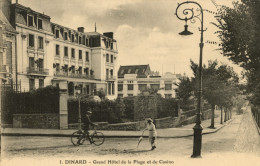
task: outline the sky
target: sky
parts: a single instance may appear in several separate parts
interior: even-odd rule
[[[199,61],[199,51],[200,33],[198,29],[200,26],[200,22],[198,19],[194,24],[188,21],[189,31],[193,31],[193,35],[184,37],[180,36],[178,33],[184,30],[185,22],[178,19],[175,15],[177,4],[185,1],[182,0],[94,0],[19,0],[19,3],[36,11],[50,16],[52,22],[74,29],[78,27],[85,27],[85,31],[90,32],[94,31],[96,21],[97,32],[114,32],[114,36],[117,41],[118,51],[118,66],[123,65],[134,65],[149,64],[152,70],[162,73],[169,72],[180,74],[184,73],[189,76],[193,76],[190,67],[190,59],[198,63]],[[208,60],[216,60],[228,64],[233,67],[236,72],[241,73],[241,68],[231,62],[218,51],[219,46],[205,43],[203,50],[203,63],[207,64]],[[208,41],[214,41],[218,42],[218,38],[214,33],[217,29],[210,23],[215,21],[212,13],[204,11],[204,27],[208,29],[204,33],[204,42]],[[217,11],[215,6],[211,0],[196,0],[203,8],[212,11]],[[214,0],[219,5],[223,5],[232,6],[232,0]]]

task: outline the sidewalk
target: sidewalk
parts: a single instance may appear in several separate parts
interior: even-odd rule
[[[55,136],[66,137],[70,137],[72,133],[76,131],[75,129],[62,130],[56,129],[39,129],[19,128],[2,128],[1,131],[2,131],[2,135],[7,136]],[[184,137],[193,136],[193,128],[195,125],[195,123],[187,125],[177,128],[175,128],[157,129],[157,137],[160,138],[179,138]],[[203,126],[202,134],[207,134],[214,133],[221,129],[223,127],[231,122],[236,117],[234,114],[233,119],[232,119],[222,124],[220,124],[220,117],[216,118],[215,119],[215,129],[211,129],[207,127],[209,127],[211,123],[211,119],[202,121],[202,128]],[[106,136],[104,137],[139,137],[142,133],[142,131],[131,131],[99,130],[101,132]],[[148,137],[148,133],[147,131],[144,133],[144,137]]]

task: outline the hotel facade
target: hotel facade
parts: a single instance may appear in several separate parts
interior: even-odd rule
[[[16,31],[16,45],[17,67],[16,76],[13,80],[21,84],[20,89],[22,91],[29,91],[51,85],[59,86],[60,82],[67,82],[68,94],[72,96],[78,93],[90,95],[96,95],[98,91],[104,91],[106,95],[109,99],[113,99],[117,97],[117,78],[115,73],[117,64],[118,51],[117,50],[117,41],[114,39],[113,32],[101,33],[95,32],[85,32],[84,27],[78,27],[76,30],[51,22],[51,17],[42,13],[40,13],[17,3],[10,4],[10,22],[12,26]]]

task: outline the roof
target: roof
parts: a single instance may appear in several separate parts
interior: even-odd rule
[[[0,11],[0,23],[3,24],[4,24],[4,30],[12,33],[17,33],[15,29],[11,26],[10,22],[9,22],[1,10]]]
[[[16,7],[17,8],[21,8],[19,9],[26,10],[28,12],[32,12],[33,13],[41,16],[42,17],[46,17],[44,18],[50,19],[50,16],[47,15],[43,13],[38,13],[40,12],[35,11],[30,8],[17,3],[14,3],[11,5]]]
[[[120,66],[119,70],[118,71],[118,78],[124,78],[124,75],[127,74],[137,74],[137,77],[140,78],[147,77],[148,73],[149,75],[151,71],[150,72],[150,68],[149,64],[147,65],[134,65],[124,66]]]

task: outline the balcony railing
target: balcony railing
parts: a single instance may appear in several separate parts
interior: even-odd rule
[[[60,71],[56,71],[54,74],[55,76],[64,77],[80,78],[94,79],[96,77],[93,75],[89,75],[76,73],[72,73]]]
[[[49,69],[40,68],[28,67],[27,68],[27,73],[29,74],[33,74],[48,75],[49,73]]]
[[[106,76],[106,80],[116,80],[117,77],[115,76]]]
[[[0,73],[7,73],[7,66],[5,65],[0,65]]]

